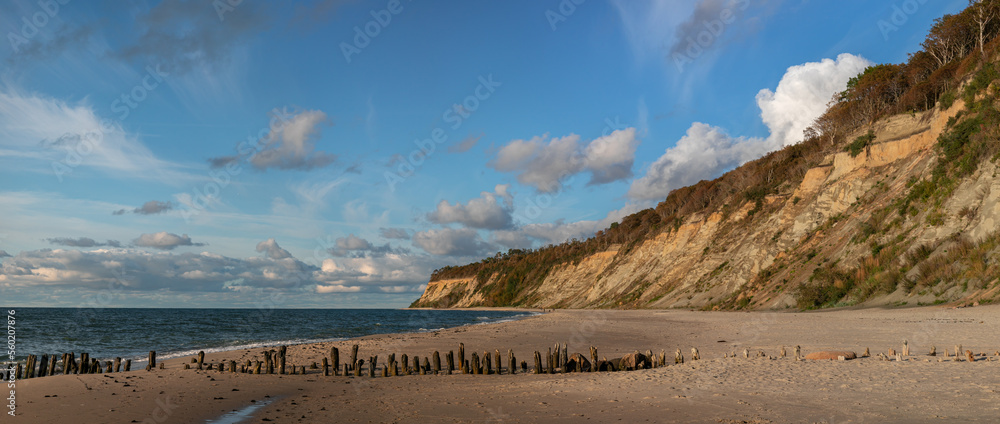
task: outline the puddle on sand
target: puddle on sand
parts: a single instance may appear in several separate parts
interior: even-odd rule
[[[238,410],[227,413],[213,420],[206,420],[205,424],[237,424],[249,419],[257,411],[275,400],[273,398],[262,401],[258,401]]]

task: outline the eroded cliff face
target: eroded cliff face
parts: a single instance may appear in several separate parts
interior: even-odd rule
[[[822,163],[808,170],[801,181],[765,198],[762,216],[750,216],[757,205],[748,201],[720,210],[689,216],[678,228],[664,231],[627,251],[619,245],[587,257],[577,263],[562,264],[550,271],[540,286],[527,297],[524,306],[551,308],[588,308],[621,307],[644,308],[708,307],[726,301],[753,308],[785,308],[795,306],[794,287],[807,281],[817,267],[835,260],[845,264],[871,254],[869,244],[852,242],[860,227],[869,217],[906,193],[913,181],[927,177],[938,159],[933,147],[949,121],[963,108],[959,104],[948,110],[892,117],[876,127],[876,142],[855,158],[846,152],[829,155]],[[977,240],[995,232],[1000,221],[1000,181],[995,164],[985,163],[970,177],[965,179],[936,213],[943,216],[926,225],[928,210],[906,218],[897,230],[888,231],[880,237],[903,238],[908,245],[939,245],[958,234]],[[464,307],[482,305],[476,277],[431,282],[415,306]],[[923,293],[893,293],[870,302],[893,302],[951,300],[989,295],[990,286],[982,290]],[[490,281],[505,277],[493,274]],[[975,209],[976,215],[962,212]]]

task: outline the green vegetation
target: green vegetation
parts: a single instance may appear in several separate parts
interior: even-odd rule
[[[845,151],[850,153],[851,157],[857,157],[861,152],[866,150],[872,143],[875,139],[874,131],[870,130],[866,135],[860,136],[846,146]]]

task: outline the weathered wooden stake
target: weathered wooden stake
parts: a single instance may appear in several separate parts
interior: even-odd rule
[[[434,371],[432,371],[430,362],[428,357],[424,357],[423,360],[422,371],[422,375],[430,374]]]
[[[432,355],[433,359],[433,370],[434,374],[440,374],[442,369],[441,363],[441,359],[440,355],[438,351],[434,351]]]
[[[278,354],[278,370],[279,374],[285,375],[287,346],[283,345],[279,347]]]
[[[561,368],[562,368],[564,373],[566,372],[566,369],[568,361],[568,346],[567,344],[563,344],[562,351],[562,355],[560,360],[559,360]]]
[[[108,373],[112,373],[113,371],[113,366],[112,368],[113,362],[109,360],[105,362],[105,372]],[[164,364],[161,361],[160,366],[161,364],[161,369]]]
[[[126,372],[130,371],[131,365],[131,359],[127,359],[125,363],[124,370],[124,372]]]
[[[45,377],[48,370],[48,365],[49,357],[47,354],[43,354],[40,359],[40,363],[38,373],[38,377]]]
[[[787,355],[785,346],[781,346],[779,355],[781,358],[785,358]]]
[[[368,373],[370,378],[374,378],[376,373],[377,361],[377,355],[373,357],[370,357],[369,365],[368,369],[370,369]]]
[[[554,364],[551,366],[554,368],[559,368],[560,366],[561,354],[561,345],[558,343],[556,343],[554,348],[555,356],[549,359],[554,359]],[[550,351],[550,356],[552,352],[553,351]]]
[[[493,374],[492,362],[490,352],[483,352],[483,366],[484,370],[483,374],[488,375]]]
[[[329,376],[329,359],[325,357],[322,359],[322,363],[323,375],[325,376]]]
[[[464,366],[466,362],[465,351],[465,347],[464,343],[460,343],[459,352],[459,362],[460,366]]]
[[[51,376],[56,374],[56,366],[57,360],[55,355],[53,353],[50,358],[49,368],[46,374]]]
[[[200,351],[198,352],[197,363],[197,368],[198,370],[202,370],[203,368],[205,352],[204,351]],[[268,356],[266,353],[264,354]]]
[[[512,350],[510,348],[508,351],[508,362],[509,374],[513,375],[516,374],[516,370],[517,364],[516,359]]]
[[[965,352],[966,358],[968,362],[973,363],[975,362],[975,359],[971,350],[966,350]]]
[[[71,373],[73,365],[71,361],[69,353],[64,353],[62,359],[62,373],[65,375]]]
[[[361,359],[357,359],[357,361],[354,366],[354,376],[356,377],[360,377],[361,375],[361,368],[363,365],[364,361]]]
[[[236,373],[237,371],[237,364],[235,360],[230,360],[229,363],[230,369],[230,373]]]
[[[802,360],[801,347],[798,345],[796,345],[794,350],[795,358],[796,361],[800,361]]]
[[[77,365],[77,374],[87,374],[88,369],[86,365],[89,364],[89,353],[81,353],[80,362],[78,367]]]
[[[114,360],[114,372],[116,372],[116,373],[121,371],[121,359],[120,357],[116,357]]]
[[[357,362],[358,346],[359,345],[356,344],[352,345],[351,354],[351,365],[352,369],[357,367],[359,365],[355,362]]]
[[[253,374],[261,374],[262,370],[262,362],[259,360],[255,360],[254,363]]]
[[[867,346],[865,350],[865,351],[862,355],[862,357],[870,357],[870,350]]]
[[[156,352],[154,351],[150,351],[149,354],[149,364],[151,367],[155,367],[156,363]]]
[[[678,348],[675,353],[675,364],[683,364],[684,362],[684,358],[681,352],[681,349]]]
[[[472,374],[473,374],[477,375],[481,373],[481,371],[479,367],[480,366],[478,353],[474,352],[471,355],[471,359],[472,363],[471,366],[472,370]]]
[[[450,376],[455,369],[454,366],[454,355],[453,351],[449,351],[446,356],[447,368],[447,372]]]
[[[413,370],[414,374],[421,375],[423,374],[423,370],[420,364],[419,357],[420,356],[414,355],[412,359],[413,359]]]
[[[495,349],[494,360],[495,365],[496,367],[495,372],[498,376],[502,374],[502,368],[501,355],[499,349]]]
[[[962,354],[962,347],[960,344],[955,346],[955,355],[958,360],[961,360],[957,358],[961,358]]]
[[[692,361],[699,360],[701,359],[699,351],[696,347],[692,347],[691,350]]]
[[[402,366],[402,372],[404,376],[410,375],[409,363],[407,353],[406,355],[405,353],[401,355],[400,362]]]
[[[264,358],[264,374],[273,374],[274,370],[273,358],[271,353],[268,349],[263,352]]]
[[[591,359],[591,364],[592,362],[591,371],[593,372],[597,372],[598,357],[597,349],[594,345],[590,347]]]
[[[339,359],[339,351],[337,347],[332,347],[330,354],[330,363],[333,369],[333,372],[335,376],[339,375],[340,364]]]
[[[903,356],[910,356],[909,345],[908,347],[908,342],[909,341],[905,340],[903,342],[903,346],[901,354]]]
[[[932,346],[928,355],[931,356],[935,356],[937,355],[936,350],[936,346]]]

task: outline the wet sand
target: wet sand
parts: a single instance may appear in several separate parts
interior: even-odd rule
[[[17,422],[34,423],[97,422],[205,422],[264,401],[244,422],[542,423],[555,422],[857,423],[866,422],[995,422],[1000,414],[1000,361],[993,354],[1000,349],[1000,305],[969,308],[930,307],[888,310],[875,309],[793,313],[696,312],[673,310],[612,311],[557,311],[514,322],[468,326],[426,333],[379,335],[341,342],[290,346],[287,363],[307,367],[307,375],[253,375],[182,369],[191,358],[170,359],[162,370],[96,375],[48,377],[17,382]],[[324,377],[321,370],[308,368],[338,346],[342,363],[348,361],[351,344],[359,343],[362,360],[378,353],[380,366],[390,352],[426,357],[436,350],[444,354],[464,343],[467,353],[500,350],[505,361],[508,348],[531,368],[535,349],[545,354],[557,341],[589,358],[589,346],[596,346],[601,357],[613,358],[636,351],[667,352],[668,367],[629,372],[540,375],[416,375],[386,378]],[[792,357],[778,358],[779,348],[800,345],[804,354],[822,350],[886,353],[890,347],[901,352],[903,340],[908,340],[912,355],[901,362],[867,358],[848,361],[795,361]],[[263,348],[206,354],[206,361],[261,359]],[[988,355],[972,363],[943,357],[943,352],[957,346]],[[680,348],[688,360],[682,365],[673,365],[673,351]],[[703,360],[690,361],[690,348],[698,347]],[[932,345],[937,347],[938,357],[926,356]],[[750,349],[751,359],[743,358],[744,349]],[[766,357],[753,357],[762,350]]]

